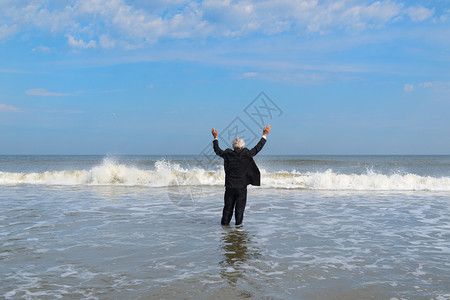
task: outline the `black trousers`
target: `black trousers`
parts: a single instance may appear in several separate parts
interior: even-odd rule
[[[235,224],[238,225],[242,224],[246,203],[247,191],[247,187],[239,188],[232,188],[226,187],[224,198],[224,202],[223,215],[221,221],[221,225],[229,225],[233,214],[233,208],[235,211]]]

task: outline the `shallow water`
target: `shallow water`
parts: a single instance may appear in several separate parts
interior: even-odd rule
[[[365,298],[450,299],[450,213],[448,192],[415,191],[332,191],[320,190],[249,188],[248,203],[242,228],[219,226],[223,201],[223,188],[219,186],[156,187],[108,185],[104,186],[78,185],[69,186],[16,184],[0,186],[0,272],[1,276],[0,295],[7,299],[54,299],[62,297],[70,299],[140,299],[177,298],[220,299],[229,298],[304,299],[361,299]]]

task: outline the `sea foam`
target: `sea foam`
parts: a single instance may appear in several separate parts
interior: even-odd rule
[[[300,173],[296,171],[269,173],[262,171],[262,184],[270,187],[279,188],[299,188],[317,190],[347,190],[388,191],[392,190],[403,191],[417,191],[421,190],[438,191],[450,191],[450,177],[439,177],[421,176],[414,174],[395,174],[387,175],[369,171],[364,174],[339,174],[330,169],[324,172],[312,172]]]
[[[40,173],[22,173],[0,172],[0,185],[17,185],[21,184],[42,185],[113,185],[161,187],[179,185],[197,185],[208,186],[212,185],[223,186],[225,174],[222,167],[216,171],[206,170],[198,167],[184,168],[169,161],[160,160],[155,163],[154,169],[150,170],[143,169],[133,166],[122,164],[106,158],[102,164],[87,170],[74,170],[48,171]],[[421,176],[414,174],[382,174],[371,171],[361,174],[340,174],[330,169],[323,172],[312,172],[286,171],[270,172],[261,169],[261,188],[328,190],[391,191],[450,191],[450,177],[441,177]]]

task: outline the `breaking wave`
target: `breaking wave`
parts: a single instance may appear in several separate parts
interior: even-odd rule
[[[39,185],[115,185],[161,187],[179,185],[201,185],[207,186],[212,185],[223,186],[225,174],[223,170],[210,171],[199,168],[183,168],[177,164],[173,164],[167,161],[156,161],[154,170],[147,170],[118,163],[108,159],[100,165],[87,170],[74,170],[50,171],[39,173],[22,173],[0,172],[0,185],[18,185],[22,184]],[[413,174],[393,174],[389,175],[368,171],[364,174],[342,174],[329,170],[322,172],[306,172],[290,171],[268,172],[261,169],[261,184],[263,188],[297,189],[328,190],[392,191],[450,191],[450,177],[441,177],[421,176]]]

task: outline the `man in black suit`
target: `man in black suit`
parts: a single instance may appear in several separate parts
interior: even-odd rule
[[[214,136],[213,147],[216,154],[224,159],[225,179],[225,188],[223,215],[221,221],[221,225],[229,225],[233,214],[233,208],[235,211],[235,224],[239,225],[243,222],[243,217],[246,204],[247,190],[247,185],[250,184],[260,186],[260,172],[252,157],[256,155],[263,147],[266,141],[266,137],[272,127],[268,124],[263,130],[263,136],[255,147],[250,150],[244,147],[245,144],[243,140],[237,137],[233,140],[232,145],[234,149],[230,149],[222,150],[218,144],[218,132],[212,127],[212,135]]]

